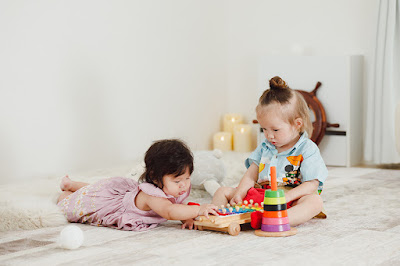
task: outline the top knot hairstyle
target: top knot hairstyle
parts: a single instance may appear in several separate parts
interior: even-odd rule
[[[281,104],[288,104],[290,100],[293,96],[292,90],[288,87],[287,83],[279,77],[277,76],[276,76],[269,80],[270,89],[265,91],[262,95],[259,100],[259,104],[264,105],[268,105],[273,102],[277,102]]]
[[[303,125],[300,129],[300,133],[307,132],[310,137],[312,133],[312,125],[310,120],[309,109],[307,104],[304,99],[302,95],[296,91],[290,88],[285,81],[278,76],[275,76],[269,80],[270,89],[265,90],[259,99],[259,102],[256,108],[257,115],[261,114],[263,108],[272,104],[275,103],[279,104],[285,110],[284,115],[288,122],[293,125],[296,118],[301,118],[303,121]]]
[[[176,177],[182,175],[188,170],[190,175],[193,173],[193,156],[190,150],[183,141],[175,139],[169,139],[167,140],[161,140],[154,142],[146,152],[144,160],[146,169],[139,179],[140,182],[148,182],[162,189],[163,187],[163,177],[166,175],[173,175]]]
[[[269,84],[271,89],[282,89],[289,88],[284,80],[283,81],[280,77],[277,76],[273,77],[273,78],[269,80]]]

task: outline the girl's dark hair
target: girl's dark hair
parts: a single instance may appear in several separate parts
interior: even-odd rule
[[[278,76],[276,76],[269,80],[270,89],[265,90],[259,99],[259,102],[256,108],[257,114],[261,114],[263,107],[267,106],[273,103],[277,103],[286,108],[285,117],[288,122],[293,125],[296,118],[302,118],[303,124],[300,129],[300,133],[307,132],[310,137],[312,133],[312,124],[310,119],[309,110],[308,106],[304,99],[302,95],[288,86],[285,81]]]
[[[170,175],[179,176],[185,173],[188,169],[191,175],[193,171],[193,156],[190,150],[183,141],[176,139],[169,139],[167,140],[161,140],[154,142],[146,152],[144,160],[146,169],[139,179],[140,182],[147,182],[155,185],[160,188],[163,188],[163,184],[162,180],[165,175]]]

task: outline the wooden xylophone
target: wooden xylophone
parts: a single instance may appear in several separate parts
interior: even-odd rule
[[[230,235],[235,236],[239,234],[241,229],[240,224],[251,223],[251,213],[255,211],[261,211],[264,207],[254,203],[251,199],[250,202],[245,201],[241,204],[231,206],[229,203],[225,207],[223,204],[217,212],[219,216],[210,215],[209,218],[202,216],[197,217],[194,223],[197,226],[198,230],[210,230],[224,232],[228,232]]]

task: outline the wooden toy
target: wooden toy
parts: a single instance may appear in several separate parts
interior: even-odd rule
[[[287,211],[287,206],[285,197],[283,189],[277,189],[276,171],[276,167],[271,167],[271,189],[265,191],[263,210],[264,210],[261,225],[261,229],[255,231],[256,236],[271,237],[278,237],[295,235],[297,232],[297,228],[291,228],[289,222]]]
[[[253,205],[252,203],[246,202],[247,203],[240,204],[233,206],[229,205],[225,206],[222,205],[218,212],[219,216],[210,215],[209,218],[204,216],[200,216],[195,220],[194,224],[197,226],[198,230],[211,230],[215,231],[226,232],[233,236],[239,235],[241,229],[240,224],[251,223],[251,213],[262,210],[262,207]]]

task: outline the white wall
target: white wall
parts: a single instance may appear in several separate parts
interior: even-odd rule
[[[229,92],[228,110],[245,114],[247,119],[251,120],[255,118],[255,107],[261,94],[258,85],[258,59],[266,55],[343,55],[360,54],[365,56],[365,85],[367,85],[369,69],[372,60],[374,44],[373,40],[376,29],[377,0],[285,0],[281,1],[265,0],[257,0],[249,1],[231,0],[227,6],[229,10],[228,15],[228,80]],[[316,82],[310,85],[310,91],[314,88]],[[272,77],[265,77],[265,83]]]
[[[375,30],[375,9],[377,0],[329,0],[241,1],[237,0],[211,1],[178,0],[126,1],[53,1],[5,0],[0,2],[0,183],[62,174],[97,167],[105,167],[141,156],[154,139],[173,137],[184,138],[194,150],[210,148],[211,135],[219,130],[221,114],[228,112],[243,113],[249,121],[254,118],[254,108],[259,96],[257,85],[257,58],[269,54],[286,54],[294,52],[293,46],[304,47],[305,53],[320,55],[365,54],[368,66],[373,45],[371,41]]]
[[[194,149],[208,149],[213,132],[219,131],[219,118],[226,109],[226,62],[223,5],[210,1],[190,1],[186,0],[166,1],[29,1],[0,1],[0,91],[0,184],[9,182],[47,176],[57,176],[74,171],[109,166],[134,159],[143,154],[153,140],[172,137],[182,138]]]

